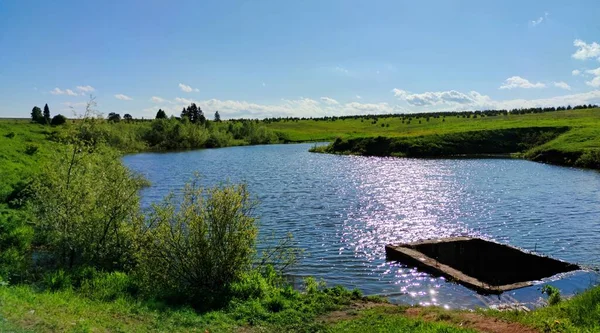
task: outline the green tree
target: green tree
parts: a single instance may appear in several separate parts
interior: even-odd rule
[[[55,126],[62,125],[66,123],[67,119],[66,117],[60,114],[54,116],[51,121],[50,124]]]
[[[43,111],[43,116],[45,125],[46,124],[50,124],[51,119],[50,110],[48,106],[48,104],[45,104]]]
[[[185,106],[182,110],[180,117],[182,120],[186,120],[184,119],[190,120],[190,118],[189,113],[187,108],[186,110]]]
[[[43,114],[42,116],[42,111],[39,107],[35,106],[34,106],[31,113],[31,120],[34,122],[41,123],[44,119]]]
[[[120,122],[121,118],[120,114],[112,112],[108,114],[108,121],[113,122]]]
[[[214,121],[216,122],[220,122],[221,120],[221,119],[220,115],[218,111],[216,111],[214,117]]]
[[[161,109],[159,109],[156,115],[155,119],[166,119],[167,117],[166,112]]]
[[[129,114],[124,114],[123,119],[127,121],[132,121],[133,119],[133,117]]]

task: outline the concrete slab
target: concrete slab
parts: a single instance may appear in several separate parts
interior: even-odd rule
[[[527,252],[515,247],[478,238],[464,237],[453,237],[449,238],[434,239],[395,245],[390,244],[385,247],[387,258],[401,262],[436,275],[441,275],[452,281],[455,281],[479,292],[487,294],[498,294],[508,290],[516,289],[532,285],[535,281],[561,273],[582,269],[577,265]]]

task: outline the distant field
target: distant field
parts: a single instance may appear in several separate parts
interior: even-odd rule
[[[387,156],[408,156],[419,157],[463,154],[518,153],[531,160],[563,165],[600,169],[600,108],[549,112],[544,113],[512,114],[471,118],[458,115],[448,115],[437,118],[417,115],[398,117],[388,117],[353,119],[281,121],[268,124],[269,128],[281,132],[292,142],[311,141],[332,141],[339,139],[327,147],[321,147],[313,151],[330,153]],[[544,128],[545,134],[535,130],[537,128]],[[531,137],[535,133],[536,138]]]
[[[271,129],[286,133],[291,141],[332,141],[337,138],[351,138],[383,136],[387,137],[420,136],[434,134],[442,134],[472,131],[532,127],[571,127],[573,131],[567,139],[571,138],[573,141],[559,143],[567,149],[576,149],[582,146],[599,148],[600,144],[600,108],[592,109],[561,111],[533,114],[497,116],[472,118],[464,118],[453,116],[426,119],[413,117],[409,124],[403,123],[401,117],[379,118],[375,125],[371,119],[351,119],[331,121],[313,120],[286,121],[274,122],[267,125]],[[571,144],[575,143],[575,147]]]

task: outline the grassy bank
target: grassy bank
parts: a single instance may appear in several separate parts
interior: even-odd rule
[[[385,118],[376,120],[354,119],[338,120],[331,122],[308,120],[292,123],[278,123],[272,126],[278,130],[287,132],[290,138],[334,141],[327,147],[319,147],[313,151],[331,153],[383,156],[438,157],[455,155],[502,154],[517,153],[526,158],[536,161],[562,165],[600,169],[600,109],[591,109],[562,111],[534,114],[515,115],[511,114],[472,118],[446,116],[437,118],[414,118],[410,120],[399,117]],[[313,128],[309,122],[317,123]]]
[[[600,332],[600,288],[591,289],[571,299],[530,312],[479,310],[475,312],[429,308],[397,306],[363,298],[338,288],[324,289],[320,292],[291,293],[284,298],[288,302],[281,308],[267,298],[235,303],[224,309],[200,313],[185,307],[168,307],[160,304],[120,298],[110,301],[89,298],[70,290],[62,291],[37,291],[31,286],[0,286],[0,332],[170,332],[275,332],[279,331],[310,332],[504,332]]]

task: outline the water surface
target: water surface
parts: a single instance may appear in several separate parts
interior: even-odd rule
[[[332,284],[361,289],[364,293],[388,296],[394,302],[469,308],[518,301],[531,306],[540,303],[540,285],[505,293],[501,296],[482,296],[464,287],[385,259],[384,244],[406,242],[429,238],[461,235],[480,236],[579,264],[600,267],[600,172],[553,166],[515,159],[407,159],[329,155],[308,153],[309,144],[238,147],[168,153],[145,153],[127,156],[123,159],[127,166],[142,173],[152,182],[152,186],[142,191],[142,206],[159,201],[170,191],[178,189],[198,171],[202,176],[202,184],[213,185],[228,179],[234,182],[245,181],[260,203],[257,211],[261,222],[261,233],[283,235],[290,232],[307,252],[293,273],[296,277],[314,276]],[[590,272],[575,272],[549,282],[559,287],[566,294],[571,294],[598,283],[598,275]]]

